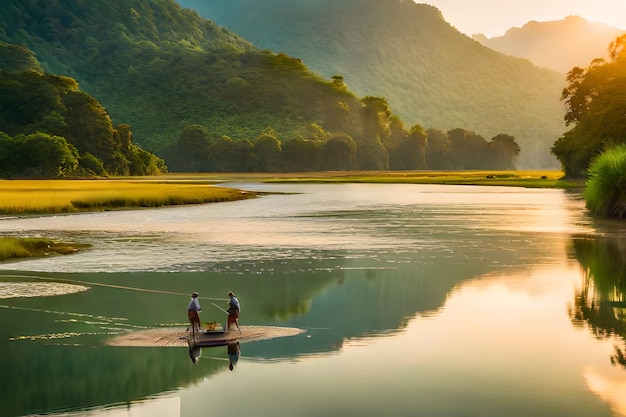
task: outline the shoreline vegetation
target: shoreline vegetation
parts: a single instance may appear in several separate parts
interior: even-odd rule
[[[245,181],[273,183],[377,183],[467,185],[524,187],[529,188],[584,189],[585,179],[566,179],[562,171],[552,170],[526,170],[522,171],[458,170],[449,171],[429,170],[417,170],[415,171],[336,171],[293,173],[215,173],[200,174],[207,178],[222,182],[235,181]],[[192,178],[198,174],[189,174],[188,178]]]
[[[29,258],[71,254],[83,249],[90,247],[90,245],[78,244],[71,244],[50,239],[40,238],[1,237],[0,238],[0,262],[11,259]]]
[[[112,179],[20,180],[0,180],[0,216],[24,216],[163,207],[167,206],[232,201],[256,197],[260,194],[215,185],[233,182],[301,183],[383,183],[507,186],[537,188],[584,189],[584,180],[565,180],[561,171],[333,171],[329,172],[285,173],[207,173],[171,174],[149,177],[124,177]],[[38,238],[0,237],[0,262],[12,259],[74,253],[86,247],[84,246]]]
[[[98,179],[32,179],[0,180],[0,215],[37,215],[149,208],[191,204],[201,204],[255,198],[259,193],[220,186],[232,182],[299,183],[386,183],[498,186],[508,186],[533,188],[584,189],[584,180],[564,179],[562,171],[547,170],[543,171],[338,171],[291,173],[181,173],[141,177],[122,177]]]

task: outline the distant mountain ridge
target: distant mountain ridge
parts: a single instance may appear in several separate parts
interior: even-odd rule
[[[488,38],[481,34],[472,35],[472,38],[484,45],[494,50],[517,57],[526,58],[538,66],[553,69],[562,73],[566,73],[574,67],[587,67],[594,58],[608,58],[607,49],[610,43],[626,31],[605,24],[590,22],[579,16],[569,16],[561,20],[542,22],[532,21],[519,28],[511,28],[503,36]]]
[[[392,110],[410,125],[418,123],[425,127],[446,130],[461,126],[487,137],[503,132],[513,135],[521,145],[520,167],[558,167],[556,161],[550,154],[550,147],[565,130],[563,119],[564,110],[560,97],[565,81],[564,76],[554,71],[535,67],[527,60],[504,55],[484,46],[461,33],[445,21],[440,11],[433,6],[400,0],[312,0],[308,1],[272,0],[177,0],[181,6],[191,8],[213,21],[234,31],[260,48],[283,52],[302,59],[308,67],[326,77],[341,74],[350,90],[361,96],[372,95],[386,98]]]

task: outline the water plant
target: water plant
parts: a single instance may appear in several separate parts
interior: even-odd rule
[[[589,169],[589,178],[587,182],[584,194],[586,201],[586,205],[593,215],[599,217],[608,217],[621,219],[626,218],[626,145],[623,144],[607,149],[593,160]]]
[[[78,246],[43,238],[29,238],[7,237],[0,237],[0,262],[9,259],[33,257],[46,256],[52,254],[66,254],[78,251]],[[82,248],[86,245],[80,245]]]

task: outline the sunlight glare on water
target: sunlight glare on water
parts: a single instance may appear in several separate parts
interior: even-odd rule
[[[253,259],[307,258],[320,251],[372,252],[388,250],[412,252],[420,248],[427,251],[450,243],[449,236],[464,230],[480,230],[481,234],[488,235],[490,230],[509,230],[514,240],[519,232],[570,233],[586,230],[587,225],[579,219],[573,219],[564,207],[583,203],[571,199],[561,190],[533,190],[516,188],[420,185],[347,184],[336,185],[233,184],[244,189],[276,193],[251,200],[157,209],[19,218],[0,219],[0,232],[21,235],[24,229],[33,234],[92,244],[92,249],[70,257],[23,261],[15,264],[15,268],[50,271],[70,271],[195,270],[217,262]],[[485,238],[476,244],[489,244]]]
[[[0,412],[12,417],[35,415],[122,417],[233,415],[316,417],[322,415],[374,416],[609,417],[624,415],[626,368],[615,361],[626,343],[617,330],[620,299],[593,298],[592,267],[601,273],[619,271],[624,262],[609,256],[620,251],[620,243],[595,239],[607,231],[623,229],[588,218],[581,195],[560,190],[420,185],[335,184],[238,184],[241,188],[271,193],[254,200],[159,209],[0,219],[0,232],[9,235],[36,235],[91,244],[91,248],[72,255],[3,263],[8,294],[23,296],[3,298],[0,307],[0,367],[3,371]],[[201,293],[202,322],[222,321],[227,292],[234,289],[243,305],[241,320],[244,326],[296,328],[307,331],[293,336],[238,344],[233,368],[231,347],[188,349],[183,339],[175,339],[183,347],[121,347],[108,344],[121,335],[134,341],[141,332],[185,327],[190,291]],[[54,296],[29,297],[22,284],[51,282],[89,286],[89,290]],[[597,283],[610,289],[610,274]]]

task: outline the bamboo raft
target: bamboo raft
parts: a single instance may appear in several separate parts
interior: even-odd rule
[[[107,345],[112,346],[135,347],[187,347],[191,346],[202,347],[223,346],[237,342],[247,342],[265,340],[282,337],[294,336],[305,332],[305,330],[296,328],[272,326],[240,326],[241,331],[234,329],[228,332],[203,330],[192,333],[181,327],[158,328],[132,332],[118,335],[108,340]]]

